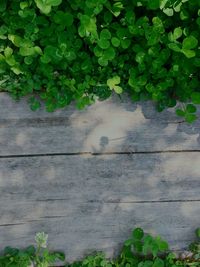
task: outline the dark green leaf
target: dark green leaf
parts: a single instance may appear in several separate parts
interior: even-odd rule
[[[132,234],[134,239],[142,240],[141,239],[143,238],[144,234],[143,230],[141,228],[137,228],[133,230]]]

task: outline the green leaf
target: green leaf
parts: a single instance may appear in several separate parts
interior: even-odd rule
[[[175,40],[179,39],[182,35],[182,30],[179,26],[177,29],[176,27],[173,33],[174,40]]]
[[[45,0],[45,4],[53,6],[57,6],[61,4],[62,2],[62,0]]]
[[[51,5],[48,5],[43,2],[43,0],[35,0],[37,6],[40,10],[42,13],[47,14],[51,12]]]
[[[97,43],[100,48],[104,49],[108,49],[110,46],[110,42],[106,39],[100,39],[100,41],[99,39]]]
[[[159,258],[156,258],[152,266],[153,267],[164,267],[165,265],[163,260]]]
[[[193,49],[198,45],[198,40],[193,36],[188,36],[190,37],[186,37],[183,41],[182,46],[184,50],[188,50]]]
[[[174,14],[174,12],[172,8],[167,8],[163,9],[163,12],[168,16],[173,16]]]
[[[153,17],[152,21],[153,23],[153,30],[157,33],[164,33],[165,31],[162,20],[158,17]]]
[[[20,55],[23,56],[31,56],[35,54],[35,50],[34,47],[28,48],[30,47],[20,47],[19,52]]]
[[[152,2],[152,0],[148,2],[148,4],[149,8],[154,10],[159,8],[160,6],[160,0],[153,0]]]
[[[195,51],[191,50],[183,49],[181,51],[187,58],[191,58],[195,57],[196,54]]]
[[[132,235],[134,239],[141,240],[143,238],[144,234],[143,230],[141,228],[137,228],[133,230]]]
[[[107,80],[107,85],[111,88],[109,89],[113,89],[113,86],[120,83],[120,77],[118,76],[114,76],[114,77]]]
[[[109,48],[104,51],[103,56],[105,59],[109,60],[113,60],[115,57],[115,49],[114,48],[110,46]]]
[[[114,88],[114,90],[117,94],[121,94],[123,91],[122,87],[118,86],[114,86],[113,90]]]
[[[168,47],[172,50],[176,52],[181,52],[181,49],[178,44],[173,43],[169,43],[171,44],[168,44]]]
[[[109,30],[107,29],[103,29],[100,34],[100,39],[111,39],[111,34]]]
[[[108,60],[106,58],[102,57],[101,56],[98,60],[99,65],[103,66],[104,67],[108,65]]]
[[[45,14],[49,14],[51,11],[52,6],[57,6],[61,4],[62,0],[44,0],[46,1],[42,0],[34,0],[37,6],[40,10],[41,12]]]
[[[4,54],[6,58],[12,57],[11,56],[13,53],[13,49],[9,47],[6,47],[4,51]]]
[[[200,104],[200,92],[193,92],[191,96],[191,99],[194,104]]]
[[[115,47],[119,47],[120,45],[120,40],[118,38],[114,37],[111,39],[112,46],[113,45]]]
[[[183,10],[180,12],[180,16],[181,20],[187,20],[189,18],[189,14],[187,10]]]
[[[20,37],[16,35],[10,34],[8,34],[8,38],[15,46],[20,47],[23,41],[24,40]]]
[[[57,11],[54,16],[53,18],[54,18],[55,23],[62,25],[65,27],[70,27],[73,23],[73,15],[70,13],[61,11]]]
[[[190,123],[194,122],[197,118],[197,116],[195,114],[187,113],[186,112],[185,117],[186,122]]]
[[[192,104],[187,104],[186,108],[186,112],[191,113],[195,113],[197,109],[196,106],[195,106]]]
[[[184,117],[185,115],[185,111],[184,111],[180,109],[176,109],[176,114],[181,117]]]
[[[200,228],[196,229],[196,235],[199,239],[200,237]]]
[[[0,3],[0,12],[2,12],[6,10],[6,8],[7,2],[6,4],[7,0],[1,0]]]
[[[11,57],[8,57],[5,59],[6,63],[10,66],[15,66],[17,63],[14,56],[9,56]]]
[[[40,107],[40,103],[35,97],[31,97],[30,99],[29,97],[29,103],[32,110],[35,111],[39,109]]]
[[[123,89],[119,86],[117,85],[119,84],[121,79],[120,78],[119,76],[114,76],[114,77],[107,80],[107,84],[110,89],[110,90],[114,90],[117,94],[121,94],[123,91]]]
[[[141,240],[134,239],[133,245],[135,250],[138,252],[142,252],[143,244]]]
[[[25,64],[29,65],[33,63],[33,58],[28,56],[29,57],[25,57],[24,60]]]
[[[20,8],[23,9],[27,8],[29,5],[29,3],[25,1],[24,2],[20,2]]]
[[[133,240],[131,239],[129,239],[125,241],[124,244],[126,246],[131,246],[133,244]]]
[[[121,46],[123,49],[127,49],[130,45],[131,44],[131,40],[129,39],[122,39],[121,42]]]
[[[144,52],[140,52],[136,54],[136,59],[135,57],[136,62],[140,63],[139,64],[143,63],[143,62],[145,58],[145,53]]]
[[[158,235],[155,239],[158,246],[158,249],[163,252],[169,249],[168,243],[159,236]]]
[[[16,65],[15,67],[14,65],[11,69],[16,75],[23,74],[23,72],[20,68],[20,67]]]

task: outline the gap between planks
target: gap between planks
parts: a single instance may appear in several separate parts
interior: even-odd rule
[[[144,151],[135,151],[117,152],[81,152],[63,153],[47,153],[29,154],[25,154],[7,155],[0,155],[0,159],[7,158],[18,158],[33,157],[37,157],[62,156],[82,156],[87,155],[94,156],[113,155],[123,155],[142,154],[156,154],[175,153],[194,153],[192,152],[199,153],[200,151],[200,149],[196,149],[198,150],[168,150]]]

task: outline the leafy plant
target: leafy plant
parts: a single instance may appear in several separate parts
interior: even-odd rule
[[[154,237],[146,233],[140,228],[135,228],[132,232],[131,238],[126,241],[125,242],[120,254],[116,259],[111,260],[106,258],[103,253],[96,253],[86,257],[82,260],[76,261],[72,263],[65,263],[65,267],[200,267],[200,239],[200,229],[196,229],[197,240],[189,246],[190,251],[183,252],[179,257],[170,251],[167,242],[158,236]],[[36,243],[36,247],[30,245],[26,250],[21,250],[9,247],[5,248],[3,255],[0,258],[0,267],[45,267],[52,266],[58,260],[64,262],[65,258],[64,253],[50,253],[47,248],[48,235],[42,232],[36,234],[35,239]]]
[[[7,247],[5,248],[2,256],[0,256],[0,267],[47,267],[54,263],[58,260],[63,261],[65,260],[65,257],[63,253],[59,252],[50,252],[47,248],[47,241],[48,237],[49,236],[42,232],[36,234],[35,239],[36,243],[36,247],[32,246],[30,246],[23,250],[20,250],[16,248]]]
[[[183,117],[189,122],[195,121],[196,117],[193,105],[200,104],[199,70],[200,66],[200,52],[199,48],[200,26],[200,2],[195,0],[143,0],[137,1],[117,0],[113,1],[107,0],[66,1],[60,0],[0,0],[0,84],[1,90],[8,92],[15,99],[28,95],[30,96],[30,105],[32,110],[39,109],[42,100],[45,104],[48,112],[64,107],[73,101],[77,103],[78,108],[82,108],[93,103],[98,99],[103,100],[109,97],[113,91],[117,93],[128,92],[134,101],[150,99],[157,103],[157,107],[159,111],[167,107],[173,107],[180,103],[190,104],[184,109],[178,107],[177,114]]]
[[[7,247],[5,248],[2,256],[0,256],[0,267],[28,267],[31,265],[32,259],[33,256],[35,252],[35,249],[32,245],[24,250],[20,250],[16,248]]]

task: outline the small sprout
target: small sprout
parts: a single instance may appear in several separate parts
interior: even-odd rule
[[[48,234],[45,234],[44,232],[40,232],[36,234],[35,239],[36,242],[38,247],[45,248],[47,248]]]

